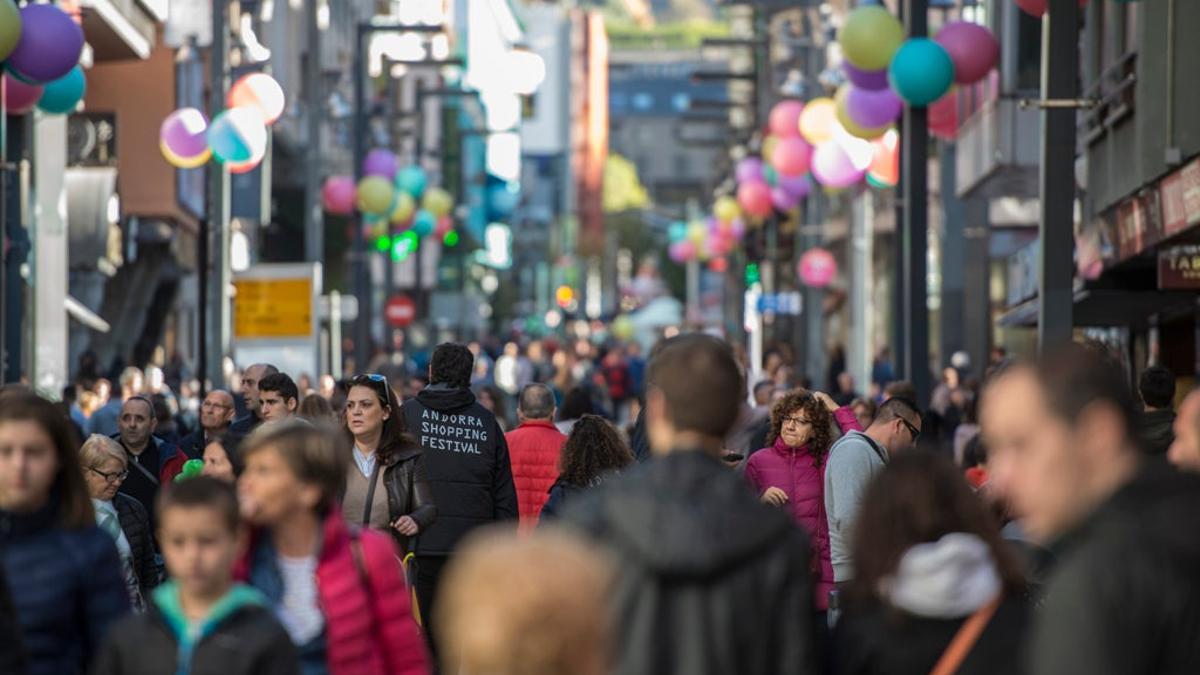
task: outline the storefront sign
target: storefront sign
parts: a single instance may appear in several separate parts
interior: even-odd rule
[[[1118,260],[1123,260],[1143,252],[1162,238],[1162,230],[1158,194],[1155,189],[1128,199],[1117,207],[1116,222],[1116,243]]]
[[[1177,173],[1181,179],[1181,188],[1186,222],[1188,226],[1200,224],[1200,159],[1195,159]]]
[[[1159,250],[1158,256],[1158,289],[1163,290],[1189,290],[1200,289],[1200,245],[1179,245]]]

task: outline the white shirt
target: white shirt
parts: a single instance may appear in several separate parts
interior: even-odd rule
[[[353,450],[353,455],[356,466],[365,477],[370,478],[374,470],[376,462],[376,453],[372,453],[368,454],[360,452],[356,444]]]
[[[277,560],[283,581],[284,593],[281,604],[277,609],[278,618],[296,646],[306,645],[321,633],[324,626],[324,619],[318,604],[318,592],[315,576],[317,565],[317,557],[292,558],[278,555]]]

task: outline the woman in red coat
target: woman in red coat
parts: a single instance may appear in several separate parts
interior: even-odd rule
[[[852,409],[838,406],[827,394],[796,390],[789,393],[775,404],[771,412],[771,432],[768,438],[774,438],[773,445],[752,454],[747,464],[745,474],[747,480],[764,503],[787,509],[798,524],[807,531],[812,541],[814,553],[813,570],[816,583],[816,610],[821,613],[827,612],[829,592],[834,589],[834,576],[830,556],[829,529],[824,504],[824,473],[825,461],[833,440],[833,423],[835,419],[842,433],[862,429]]]
[[[246,440],[241,449],[246,466],[238,482],[242,508],[249,522],[255,526],[246,555],[236,568],[237,576],[263,592],[299,650],[303,675],[415,675],[428,672],[424,645],[412,614],[409,593],[402,576],[394,545],[385,533],[348,527],[335,500],[345,485],[347,466],[339,435],[299,421],[286,421],[264,426]]]

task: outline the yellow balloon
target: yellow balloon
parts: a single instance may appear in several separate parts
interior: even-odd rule
[[[398,224],[406,222],[413,216],[416,208],[415,200],[406,192],[401,191],[396,200],[396,204],[392,211],[390,218],[390,222],[394,224]]]
[[[423,208],[428,211],[434,216],[439,218],[448,214],[453,209],[453,200],[449,193],[441,188],[431,188],[426,191],[423,201]]]
[[[848,134],[862,139],[872,140],[882,136],[890,127],[890,124],[879,128],[869,128],[858,125],[849,115],[846,104],[849,92],[849,86],[843,86],[838,91],[835,98],[837,120]]]
[[[827,97],[820,97],[807,103],[799,119],[799,129],[802,136],[814,147],[833,138],[834,124],[837,118],[837,107],[835,101]]]
[[[774,156],[774,152],[780,140],[778,136],[773,135],[769,135],[763,140],[762,147],[762,151],[761,156],[765,161]]]
[[[725,223],[729,223],[740,217],[741,213],[740,207],[735,198],[728,196],[724,196],[717,199],[713,207],[714,214],[718,221]]]
[[[703,246],[707,237],[707,230],[704,224],[700,222],[693,222],[688,225],[687,235],[687,239],[699,249]]]
[[[377,176],[368,176],[359,182],[357,188],[357,195],[359,210],[365,214],[383,215],[388,213],[392,208],[393,190],[391,182],[384,178]]]

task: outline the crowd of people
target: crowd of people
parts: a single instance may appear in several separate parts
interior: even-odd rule
[[[1200,391],[1186,394],[1177,414],[1175,378],[1163,368],[1148,368],[1132,387],[1120,365],[1100,346],[1070,344],[1030,363],[995,355],[984,378],[972,382],[961,359],[945,371],[928,407],[920,407],[910,384],[892,382],[885,352],[876,361],[870,390],[861,394],[838,366],[821,388],[802,380],[772,351],[755,381],[741,351],[709,335],[688,334],[661,341],[644,360],[637,345],[575,343],[441,344],[424,363],[398,362],[343,381],[292,376],[267,363],[247,365],[232,387],[192,400],[197,388],[152,369],[124,369],[114,390],[101,378],[84,378],[57,404],[15,385],[0,390],[0,672],[17,674],[290,673],[341,675],[438,672],[471,674],[1066,673],[1199,673],[1200,541],[1186,525],[1200,514]]]

